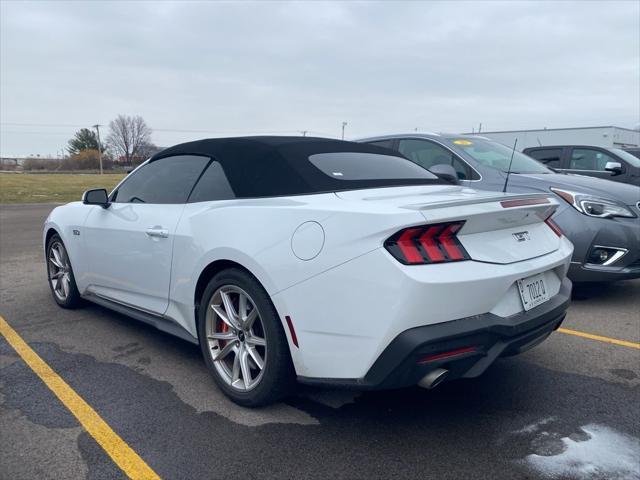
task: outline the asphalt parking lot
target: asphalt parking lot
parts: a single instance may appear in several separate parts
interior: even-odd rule
[[[521,356],[500,360],[480,378],[447,383],[434,390],[411,389],[365,393],[303,389],[285,402],[259,411],[236,407],[217,390],[206,370],[197,347],[92,304],[74,312],[59,309],[49,295],[41,249],[41,227],[51,205],[0,206],[0,315],[29,345],[161,479],[226,478],[509,478],[565,478],[640,479],[640,280],[591,289],[587,298],[575,299],[563,328],[599,336],[591,339],[568,332],[555,332],[546,342]],[[100,479],[125,478],[125,474],[2,336],[0,340],[0,478],[7,479]]]

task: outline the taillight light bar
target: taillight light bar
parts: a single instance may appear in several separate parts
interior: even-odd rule
[[[545,220],[545,222],[558,237],[562,237],[563,233],[559,226],[558,226],[550,217]]]
[[[523,206],[528,206],[545,204],[549,204],[550,202],[549,198],[527,198],[523,199],[516,199],[501,201],[501,206],[504,208],[511,208]]]
[[[464,221],[451,222],[411,227],[401,230],[385,241],[384,246],[391,255],[402,263],[408,265],[442,263],[469,260],[470,257],[456,236],[458,231],[463,227]]]

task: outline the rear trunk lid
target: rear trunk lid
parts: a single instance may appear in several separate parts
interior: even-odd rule
[[[551,194],[505,194],[497,192],[477,191],[459,186],[429,186],[427,187],[407,187],[388,189],[377,189],[342,192],[335,194],[345,200],[377,203],[385,207],[393,206],[399,208],[419,211],[425,217],[425,224],[434,224],[458,221],[464,221],[464,225],[456,235],[471,258],[477,261],[504,264],[522,261],[550,253],[558,249],[560,244],[560,238],[544,221],[554,212],[558,204]]]

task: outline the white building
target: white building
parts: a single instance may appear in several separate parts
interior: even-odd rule
[[[624,147],[640,147],[640,131],[612,126],[604,126],[600,127],[567,128],[551,129],[481,132],[476,134],[489,138],[512,147],[517,137],[517,151],[529,147],[559,145],[588,145],[619,148]]]
[[[21,166],[24,162],[25,158],[9,157],[0,157],[0,165],[5,165],[13,167]]]

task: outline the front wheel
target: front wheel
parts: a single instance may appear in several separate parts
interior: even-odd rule
[[[229,269],[216,274],[206,287],[198,313],[198,324],[200,345],[207,365],[215,381],[222,391],[235,402],[243,406],[256,407],[276,402],[288,394],[293,384],[294,375],[287,340],[276,311],[263,287],[247,272],[237,269]]]
[[[63,308],[75,308],[81,304],[81,298],[77,288],[70,260],[66,249],[62,240],[58,234],[55,234],[48,240],[46,253],[47,257],[47,272],[51,291],[55,301]]]

